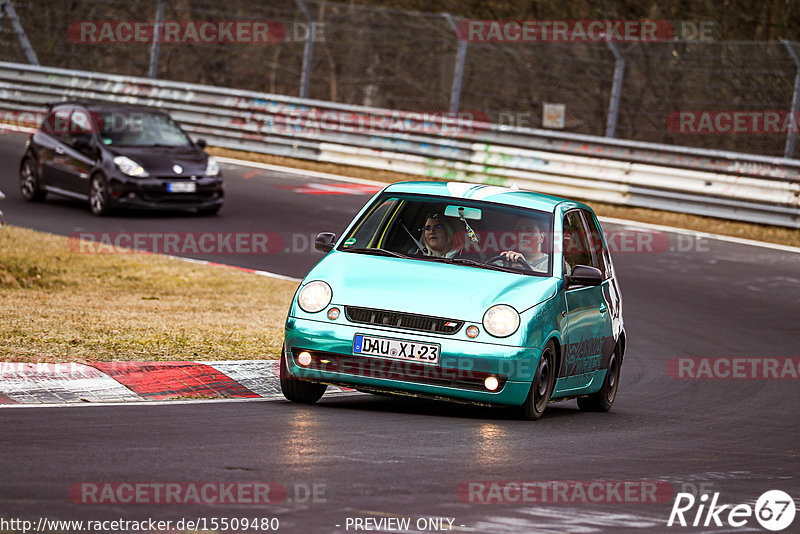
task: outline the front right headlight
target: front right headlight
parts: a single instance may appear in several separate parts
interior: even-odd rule
[[[332,297],[332,289],[326,282],[320,281],[312,281],[304,286],[300,291],[298,295],[298,304],[301,309],[309,313],[316,313],[326,308],[331,301]]]
[[[149,173],[137,162],[132,159],[125,156],[115,156],[113,161],[120,171],[126,175],[134,177],[148,177]]]
[[[490,335],[500,338],[508,337],[518,330],[520,319],[519,313],[513,307],[503,304],[499,304],[488,309],[483,318],[483,324],[484,328]]]
[[[219,175],[220,171],[219,165],[216,159],[209,155],[207,162],[207,166],[205,170],[205,175],[209,177],[215,177]]]

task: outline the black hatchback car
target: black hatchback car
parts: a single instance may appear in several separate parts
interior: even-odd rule
[[[93,214],[101,216],[118,207],[176,210],[191,209],[203,214],[215,214],[223,206],[224,186],[218,163],[204,152],[205,143],[202,139],[194,142],[166,112],[149,107],[100,102],[67,101],[51,105],[38,129],[28,140],[20,167],[20,186],[23,197],[29,201],[40,201],[49,193],[87,200]]]

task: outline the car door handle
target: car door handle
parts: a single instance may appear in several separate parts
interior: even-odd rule
[[[607,310],[607,306],[604,304],[602,304],[599,309],[601,315],[605,314]]]
[[[64,154],[64,149],[61,147],[56,147],[55,150],[56,153],[62,155],[60,154]]]

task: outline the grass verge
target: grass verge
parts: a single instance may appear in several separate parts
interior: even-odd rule
[[[675,227],[791,246],[800,246],[800,232],[788,228],[731,221],[723,219],[641,208],[630,207],[586,201],[598,215]],[[361,167],[311,161],[214,147],[207,150],[216,155],[303,169],[391,183],[406,180],[429,180],[424,177],[381,170],[374,170]]]
[[[228,268],[193,264],[153,254],[95,254],[77,253],[78,247],[68,245],[69,238],[8,226],[0,230],[0,362],[78,362],[140,360],[200,360],[269,359],[279,357],[283,336],[283,322],[297,283],[257,276]]]

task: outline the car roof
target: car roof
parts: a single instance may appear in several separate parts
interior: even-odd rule
[[[83,107],[91,111],[106,112],[118,111],[129,112],[134,111],[156,113],[166,113],[165,111],[158,108],[136,104],[132,104],[94,100],[66,100],[53,102],[48,104],[48,109],[65,106],[78,106]]]
[[[567,203],[588,209],[591,209],[585,204],[555,196],[512,188],[491,185],[460,182],[412,181],[392,184],[384,190],[388,192],[442,196],[447,197],[477,200],[526,208],[547,212],[554,213],[558,204]]]

